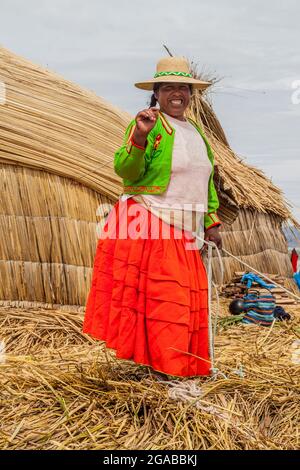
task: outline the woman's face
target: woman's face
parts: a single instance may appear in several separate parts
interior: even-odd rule
[[[178,119],[184,119],[184,113],[190,102],[191,94],[190,88],[188,84],[180,83],[174,83],[168,82],[160,85],[158,91],[155,92],[155,96],[159,103],[161,111],[166,113],[171,116]]]

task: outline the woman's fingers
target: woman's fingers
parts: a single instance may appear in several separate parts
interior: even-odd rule
[[[139,120],[143,120],[147,118],[147,117],[146,113],[142,111],[143,112],[139,112],[136,117],[137,122]]]
[[[149,120],[153,121],[157,119],[158,113],[159,110],[155,108],[149,108],[149,109],[139,112],[136,118],[136,119],[145,120]]]
[[[206,241],[215,243],[218,248],[218,249],[222,249],[222,239],[220,235],[216,236],[211,234],[212,235],[207,235],[205,238]],[[207,250],[207,245],[205,244],[203,248],[205,250]]]

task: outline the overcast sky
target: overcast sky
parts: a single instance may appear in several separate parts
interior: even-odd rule
[[[293,205],[296,216],[300,221],[300,66],[300,2],[296,0],[200,0],[124,0],[0,0],[0,43],[5,47],[91,90],[117,106],[133,114],[146,106],[150,94],[134,87],[133,83],[153,76],[157,60],[166,54],[162,45],[167,44],[173,54],[186,56],[199,64],[199,68],[223,77],[212,93],[213,104],[233,149],[250,163],[264,170],[269,177],[284,190],[286,197]]]

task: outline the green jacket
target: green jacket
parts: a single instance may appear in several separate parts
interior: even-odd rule
[[[165,192],[168,186],[170,180],[172,163],[172,152],[175,134],[175,130],[169,123],[161,111],[154,127],[148,135],[146,148],[140,147],[134,143],[132,138],[134,130],[136,126],[136,121],[132,120],[126,130],[123,145],[116,151],[114,159],[114,168],[116,173],[123,178],[124,189],[124,193],[129,194],[159,194]],[[205,229],[221,224],[216,212],[219,206],[219,202],[213,179],[214,171],[212,171],[209,181],[208,190],[208,210],[204,218]],[[201,135],[206,145],[208,157],[214,168],[214,157],[210,146],[203,132],[200,128],[193,120],[189,120]]]

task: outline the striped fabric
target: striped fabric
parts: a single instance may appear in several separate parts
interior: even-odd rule
[[[274,312],[276,305],[274,296],[270,293],[266,294],[261,294],[256,291],[254,292],[248,292],[244,297],[244,307],[246,312],[242,320],[243,323],[248,324],[258,324],[262,326],[271,326],[274,319]]]
[[[154,75],[154,79],[155,78],[163,76],[180,76],[192,78],[192,74],[184,72],[168,71],[162,71],[164,72],[159,72]]]

